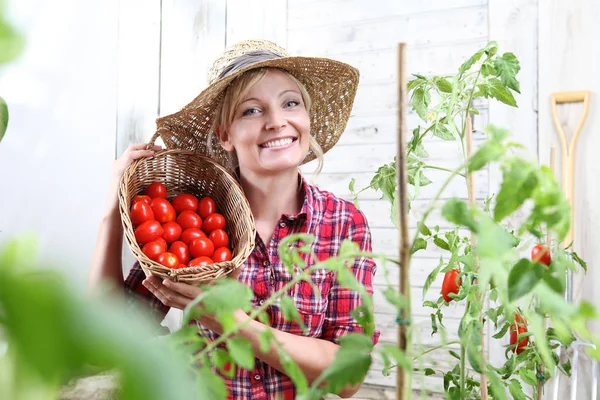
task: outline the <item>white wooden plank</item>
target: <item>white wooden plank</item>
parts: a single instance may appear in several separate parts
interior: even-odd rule
[[[289,29],[288,34],[288,44],[290,53],[300,55],[327,55],[390,48],[400,41],[406,41],[411,46],[425,45],[434,42],[441,42],[448,43],[464,40],[470,40],[487,37],[487,6],[478,6],[469,8],[446,11],[435,13],[396,17],[384,20],[360,24],[318,27],[305,30],[299,30]]]
[[[412,320],[415,331],[413,343],[415,348],[422,347],[429,347],[441,344],[443,340],[441,332],[432,335],[431,321],[429,315],[423,316],[414,315]],[[395,321],[395,315],[389,314],[383,314],[375,311],[375,323],[376,329],[380,331],[379,343],[397,343],[397,329],[398,325]],[[447,335],[445,342],[453,341],[458,339],[458,327],[461,319],[452,318],[448,318],[443,320]],[[377,311],[377,304],[375,307]]]
[[[378,0],[376,6],[366,7],[363,0],[330,0],[308,3],[302,1],[290,0],[290,18],[288,22],[289,29],[307,29],[325,25],[336,25],[356,22],[363,23],[368,20],[395,17],[446,10],[484,5],[487,0],[431,0],[424,2],[418,2],[391,0]]]
[[[226,42],[228,46],[240,41],[250,39],[266,39],[274,42],[282,46],[286,46],[287,36],[287,0],[262,0],[250,2],[243,0],[227,0],[227,25]]]
[[[410,78],[412,73],[417,73],[428,76],[435,75],[447,75],[456,73],[462,62],[479,49],[485,46],[487,40],[477,39],[464,42],[458,42],[446,44],[436,44],[424,47],[410,47],[408,51],[407,64],[408,77]],[[361,83],[397,81],[397,68],[393,68],[397,62],[397,50],[394,46],[379,50],[336,54],[332,58],[349,64],[359,69],[361,76]]]
[[[197,96],[207,86],[207,74],[213,61],[225,48],[225,31],[226,3],[220,0],[163,0],[162,5],[162,35],[161,60],[160,114],[165,115],[178,111]]]
[[[118,71],[117,147],[116,152],[119,157],[130,143],[148,142],[156,129],[155,120],[158,114],[159,94],[160,14],[160,0],[143,1],[139,0],[119,1]]]

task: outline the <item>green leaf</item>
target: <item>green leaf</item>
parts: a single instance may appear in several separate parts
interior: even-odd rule
[[[493,338],[498,339],[499,339],[505,336],[509,328],[510,324],[507,322],[506,322],[500,331],[493,335]]]
[[[283,294],[280,299],[280,304],[283,315],[286,321],[296,321],[303,330],[307,329],[304,324],[303,320],[298,311],[294,301],[289,295]]]
[[[456,138],[452,133],[449,128],[448,125],[440,121],[437,121],[433,124],[432,135],[444,140],[455,140]]]
[[[474,54],[461,65],[459,69],[459,75],[461,75],[465,72],[469,70],[481,57],[484,53],[484,49],[481,49]]]
[[[503,156],[505,152],[504,146],[502,144],[495,141],[490,141],[488,140],[482,144],[479,148],[471,157],[468,162],[468,170],[471,172],[477,171],[485,167],[488,163],[499,160]]]
[[[423,371],[425,372],[425,376],[428,376],[435,375],[436,371],[431,368],[427,368]]]
[[[568,255],[583,268],[586,273],[587,273],[587,263],[574,251],[568,251],[567,254]]]
[[[493,370],[493,369],[488,367],[486,371],[486,376],[488,377],[490,384],[490,393],[494,400],[505,400],[507,399],[503,383],[498,376]]]
[[[461,358],[459,354],[452,350],[449,350],[449,354],[456,358],[456,359],[460,360]]]
[[[367,373],[371,365],[372,360],[370,354],[373,348],[373,344],[371,338],[361,334],[351,333],[340,338],[340,347],[336,354],[334,361],[319,377],[313,384],[313,388],[319,386],[323,381],[327,381],[326,388],[330,393],[337,393],[347,384],[357,384],[363,380]]]
[[[505,104],[515,107],[517,107],[517,103],[513,95],[509,89],[499,80],[495,78],[491,78],[485,83],[481,84],[477,87],[481,90],[484,86],[486,89],[485,93],[491,97],[496,99]]]
[[[383,344],[383,350],[395,359],[399,367],[409,370],[411,368],[411,364],[410,360],[406,356],[406,354],[401,351],[396,345],[388,344]]]
[[[431,99],[429,91],[423,86],[418,86],[414,91],[411,99],[412,103],[412,107],[423,121],[427,121],[427,113],[429,104]]]
[[[352,178],[349,184],[349,189],[350,193],[354,193],[355,191],[355,187],[356,179],[354,178]]]
[[[477,223],[470,212],[468,206],[465,201],[457,198],[452,198],[447,201],[444,205],[442,209],[442,215],[450,222],[468,227],[472,231],[476,233],[478,232],[478,227]]]
[[[196,387],[197,389],[196,398],[211,399],[226,399],[228,392],[227,388],[223,380],[208,367],[201,367],[196,373]]]
[[[227,343],[227,348],[231,356],[237,365],[245,369],[250,370],[254,369],[255,363],[255,358],[251,343],[245,338],[241,337],[234,337],[229,339]]]
[[[512,53],[505,53],[500,57],[496,58],[494,61],[494,67],[496,75],[500,78],[501,82],[507,87],[519,93],[520,93],[520,88],[519,83],[516,78],[517,73],[519,72],[520,68],[519,62],[516,56]]]
[[[431,301],[424,301],[423,304],[424,307],[430,307],[436,309],[438,308],[436,304],[437,303],[435,303]]]
[[[4,20],[4,16],[2,8],[2,2],[0,2],[0,64],[5,64],[17,58],[23,51],[25,43],[23,36]]]
[[[274,336],[270,328],[264,330],[260,332],[259,337],[259,344],[261,353],[268,353],[272,346],[271,347],[271,342],[274,338]]]
[[[431,286],[432,284],[436,279],[439,272],[444,265],[444,262],[442,257],[440,257],[440,261],[435,269],[428,275],[424,284],[423,291],[423,298],[425,297],[427,292]],[[433,307],[436,308],[438,307]]]
[[[537,385],[537,380],[534,371],[530,369],[522,368],[520,369],[519,370],[519,376],[523,381],[525,383],[529,385],[533,386]]]
[[[0,142],[1,142],[5,134],[8,124],[9,120],[9,116],[7,104],[4,99],[0,96]]]
[[[433,80],[434,83],[441,92],[446,93],[452,93],[452,85],[446,78],[442,77],[434,77]]]
[[[435,236],[434,239],[434,244],[442,249],[449,251],[450,251],[450,248],[448,243],[444,240],[438,236]]]
[[[432,313],[430,314],[432,329],[432,335],[438,332],[438,328],[437,323],[436,314]]]
[[[427,241],[424,239],[420,237],[418,237],[413,244],[412,248],[411,249],[411,254],[413,254],[418,251],[421,250],[423,250],[427,248]]]
[[[389,202],[393,204],[394,194],[396,191],[396,163],[392,162],[379,167],[376,173],[370,182],[370,186],[375,190],[380,190],[382,193],[382,199],[389,201]]]
[[[419,221],[418,224],[417,223],[419,233],[420,233],[424,236],[431,236],[432,234],[431,230],[421,221]]]
[[[532,194],[537,187],[538,181],[536,172],[531,164],[522,159],[514,157],[503,167],[503,178],[499,194],[498,194],[494,211],[494,220],[500,221],[518,209]]]
[[[510,303],[531,292],[543,277],[544,271],[544,266],[538,263],[533,263],[529,260],[525,258],[522,258],[514,265],[509,274],[508,281],[508,296]]]

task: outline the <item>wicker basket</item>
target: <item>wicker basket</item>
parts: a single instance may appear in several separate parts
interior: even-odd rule
[[[179,150],[164,150],[156,153],[154,157],[138,159],[131,164],[124,173],[119,187],[119,201],[121,218],[126,239],[130,249],[139,262],[146,276],[154,275],[162,279],[168,278],[172,280],[199,286],[225,276],[243,264],[255,246],[255,224],[248,202],[239,184],[225,168],[211,159],[194,152]],[[218,212],[225,217],[227,222],[226,231],[229,237],[233,260],[204,266],[171,269],[149,259],[142,251],[134,236],[134,229],[130,216],[130,208],[133,198],[143,192],[145,188],[153,182],[161,182],[166,186],[169,200],[182,193],[190,193],[199,198],[210,196],[216,201]],[[147,147],[152,147],[159,134],[155,134]]]

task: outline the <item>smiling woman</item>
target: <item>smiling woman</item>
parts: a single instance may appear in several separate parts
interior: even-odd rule
[[[361,252],[371,252],[371,235],[365,215],[351,203],[306,182],[298,170],[301,164],[319,158],[337,142],[347,123],[358,83],[358,71],[347,64],[321,58],[291,57],[279,46],[267,41],[245,41],[230,48],[214,63],[210,86],[180,112],[158,119],[158,131],[168,148],[191,150],[208,156],[228,167],[240,184],[249,203],[256,226],[255,247],[243,266],[228,276],[248,286],[253,292],[252,305],[257,308],[275,293],[285,288],[299,315],[300,324],[289,317],[277,303],[267,308],[269,324],[252,319],[240,308],[232,315],[237,324],[245,323],[238,334],[252,347],[255,358],[252,368],[236,368],[235,373],[212,366],[225,382],[231,399],[295,398],[298,390],[288,375],[278,347],[274,344],[265,352],[261,351],[260,333],[271,327],[275,339],[311,384],[333,363],[342,337],[365,330],[351,312],[363,303],[360,293],[339,285],[335,271],[315,268],[310,274],[314,287],[303,282],[288,285],[300,271],[291,272],[284,265],[277,248],[290,234],[305,233],[314,236],[310,251],[300,253],[306,268],[337,254],[344,240],[352,240]],[[160,320],[172,306],[183,310],[201,293],[199,288],[183,283],[147,277],[136,262],[125,282],[125,291],[150,308]],[[106,226],[101,227],[90,283],[95,286],[102,277],[112,277],[116,283],[121,283],[119,259],[119,234],[117,195],[112,193]],[[371,257],[359,256],[350,267],[351,273],[371,296],[376,265]],[[200,333],[214,341],[225,331],[215,316],[204,314],[195,321]],[[114,179],[118,180],[124,169],[135,159],[153,155],[141,146],[132,146],[116,164]],[[359,389],[361,383],[354,381],[337,392],[343,397],[349,397]],[[380,332],[374,331],[371,342],[377,343]],[[210,215],[203,223],[209,224]]]

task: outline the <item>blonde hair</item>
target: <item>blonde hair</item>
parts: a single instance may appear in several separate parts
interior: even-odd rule
[[[266,74],[268,68],[260,68],[249,70],[233,80],[226,90],[222,99],[215,113],[211,131],[207,138],[207,147],[210,155],[214,157],[215,151],[212,147],[213,140],[211,136],[214,135],[218,138],[217,129],[226,130],[231,126],[235,117],[235,111],[241,101],[247,94]],[[313,176],[318,176],[323,168],[323,150],[315,138],[309,134],[309,150],[315,154],[318,164]],[[311,100],[310,96],[304,85],[300,81],[287,71],[283,71],[295,82],[299,89],[307,112],[310,114]],[[232,171],[236,171],[239,166],[236,152],[233,150],[229,154],[227,167]]]

